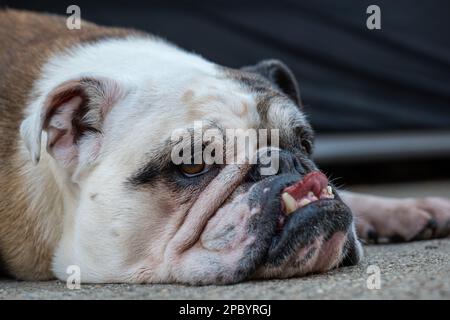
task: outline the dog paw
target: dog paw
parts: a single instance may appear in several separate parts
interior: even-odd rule
[[[439,238],[446,237],[450,235],[450,200],[442,198],[434,197],[429,197],[427,198],[419,199],[415,200],[418,207],[419,208],[427,213],[431,217],[432,231],[431,238]]]
[[[373,206],[362,215],[356,218],[358,233],[360,237],[368,242],[376,243],[381,242],[397,242],[421,240],[446,237],[450,235],[450,200],[448,199],[433,197],[410,199],[393,199],[379,198],[378,203],[372,203]]]

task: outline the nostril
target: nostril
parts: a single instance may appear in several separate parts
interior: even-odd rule
[[[260,170],[266,169],[266,170],[272,167],[276,172],[273,174],[295,174],[306,175],[308,171],[313,171],[315,168],[315,166],[311,166],[307,164],[303,164],[301,160],[295,155],[285,150],[278,150],[277,155],[273,155],[273,157],[276,157],[277,161],[272,160],[270,161],[263,161],[259,158],[257,159],[257,163],[253,165],[252,169],[248,173],[249,180],[255,182],[261,180],[264,176]],[[269,158],[272,154],[271,150],[269,150],[267,155]]]

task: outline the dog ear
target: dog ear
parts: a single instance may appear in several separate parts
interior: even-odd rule
[[[292,71],[282,62],[278,60],[274,59],[264,60],[260,62],[253,66],[247,66],[242,68],[244,71],[256,73],[263,76],[271,82],[275,87],[283,92],[297,104],[302,107],[302,105],[299,88],[298,87],[297,81]]]
[[[68,167],[78,162],[80,154],[80,145],[91,146],[94,150],[89,150],[90,157],[95,157],[99,152],[102,136],[102,126],[105,118],[109,111],[119,98],[121,93],[118,83],[110,79],[98,78],[82,78],[64,82],[55,88],[46,96],[44,101],[40,100],[39,104],[32,114],[21,123],[21,135],[34,163],[38,163],[40,158],[42,133],[47,132],[47,152],[64,167]]]

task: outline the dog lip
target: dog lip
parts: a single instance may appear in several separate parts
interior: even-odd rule
[[[312,201],[308,204],[297,207],[294,211],[287,214],[286,215],[285,206],[282,200],[281,203],[281,211],[278,218],[277,225],[276,234],[278,234],[282,232],[284,227],[289,220],[293,219],[293,216],[297,215],[301,215],[303,211],[307,210],[310,206],[316,206],[318,207],[323,205],[330,201],[335,201],[340,202],[340,200],[338,200],[330,198],[329,199],[323,198],[319,198],[318,200]]]
[[[293,211],[288,213],[286,213],[285,205],[282,200],[281,203],[281,211],[278,217],[277,223],[276,234],[278,234],[282,232],[286,224],[293,216],[298,214],[302,214],[302,210],[303,211],[309,207],[307,206],[311,206],[319,204],[319,205],[326,201],[332,201],[335,199],[319,199],[306,204],[299,207]]]
[[[291,257],[295,253],[295,249],[299,246],[306,246],[314,238],[322,234],[333,233],[329,230],[321,230],[327,226],[320,227],[322,221],[327,220],[331,229],[340,229],[345,232],[347,231],[347,224],[350,225],[351,221],[351,215],[346,215],[349,223],[332,221],[343,215],[344,211],[350,212],[344,203],[339,199],[322,199],[311,203],[294,211],[291,215],[285,217],[283,227],[275,231],[272,237],[272,241],[267,251],[266,260],[262,265],[266,264],[273,265],[278,265]],[[319,227],[310,227],[312,225]]]
[[[309,204],[298,208],[288,216],[287,215],[287,220],[286,222],[291,219],[293,219],[294,216],[303,213],[301,212],[311,207],[315,207],[313,206],[319,207],[323,207],[321,206],[328,204],[326,203],[338,202],[340,203],[341,201],[340,200],[330,199],[319,199],[315,201],[310,203]]]
[[[334,195],[333,188],[328,183],[327,177],[321,171],[314,171],[309,173],[294,183],[284,188],[281,193],[281,211],[287,216],[291,214],[299,209],[319,200],[328,199],[334,199]],[[278,228],[280,227],[280,222]]]
[[[335,230],[348,231],[352,219],[349,209],[340,199],[339,195],[335,192],[335,198],[320,200],[298,209],[293,214],[286,216],[281,210],[282,203],[281,195],[286,188],[295,184],[303,177],[298,174],[282,174],[268,177],[255,183],[250,190],[248,203],[250,208],[259,208],[257,215],[253,215],[249,223],[248,232],[256,237],[255,244],[248,247],[246,253],[242,258],[235,273],[235,279],[250,279],[260,267],[277,266],[285,260],[290,258],[299,247],[308,245],[312,240],[321,235],[325,236]],[[285,227],[277,229],[277,224]],[[286,221],[278,222],[280,218]]]
[[[294,199],[299,199],[307,195],[308,192],[312,191],[315,195],[319,195],[322,189],[326,188],[328,185],[328,180],[326,176],[322,172],[318,171],[313,171],[304,176],[304,177],[295,183],[285,188],[283,191],[289,193]]]

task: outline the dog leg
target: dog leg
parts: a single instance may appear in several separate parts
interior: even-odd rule
[[[386,240],[391,242],[408,241],[446,237],[450,235],[450,199],[434,197],[418,198],[407,198],[403,199],[375,196],[342,191],[341,190],[340,194],[345,203],[350,207],[355,217],[357,233],[360,238],[367,241],[376,243],[380,240]]]

